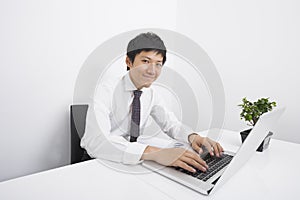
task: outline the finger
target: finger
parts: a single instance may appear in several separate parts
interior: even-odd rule
[[[198,152],[200,154],[204,153],[203,152],[203,150],[200,146]]]
[[[176,166],[180,167],[184,169],[193,173],[197,172],[196,171],[195,169],[184,162],[182,161],[178,161],[176,164]]]
[[[207,170],[205,166],[202,165],[194,159],[189,157],[183,157],[181,160],[187,164],[196,168],[204,172]]]
[[[220,155],[222,155],[223,151],[224,151],[222,147],[219,143],[216,142],[214,146],[213,147],[215,152],[218,158]]]
[[[203,151],[201,147],[196,143],[194,143],[193,145],[192,143],[192,147],[197,153],[201,154]]]
[[[224,150],[222,146],[218,143],[217,144],[218,148],[221,155],[223,154]]]
[[[207,150],[210,154],[212,156],[214,156],[214,153],[212,149],[212,145],[210,144],[209,139],[205,139],[203,142],[203,144]]]
[[[184,155],[187,157],[196,161],[197,162],[202,166],[203,166],[207,169],[208,169],[208,165],[207,164],[199,155],[192,152],[188,152]]]
[[[215,143],[213,147],[215,153],[217,157],[219,157],[221,152],[220,151],[218,144],[219,143]]]
[[[222,146],[221,145],[220,143],[219,145],[222,153],[223,151],[224,153],[224,150]]]

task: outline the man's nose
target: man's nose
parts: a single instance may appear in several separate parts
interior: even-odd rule
[[[149,63],[147,68],[147,72],[150,74],[155,74],[155,63]]]

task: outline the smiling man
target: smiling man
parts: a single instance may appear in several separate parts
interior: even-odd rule
[[[166,48],[160,37],[153,33],[149,32],[140,34],[130,41],[127,48],[127,52],[126,61],[128,73],[122,77],[116,86],[109,82],[103,84],[99,87],[102,88],[101,95],[94,98],[94,106],[96,117],[100,127],[100,131],[92,130],[93,125],[87,119],[86,131],[81,141],[81,145],[91,157],[98,158],[102,158],[126,164],[137,164],[144,160],[152,160],[166,166],[178,166],[192,172],[196,172],[195,168],[206,172],[208,165],[200,158],[199,154],[202,150],[202,146],[206,147],[211,154],[218,156],[224,151],[220,144],[208,138],[198,135],[178,121],[173,112],[168,111],[161,97],[151,86],[153,82],[157,79],[163,70],[163,66],[166,61]],[[191,151],[181,148],[160,148],[141,143],[139,141],[139,136],[143,135],[147,122],[151,116],[164,133],[177,140],[189,143],[195,151]],[[108,145],[104,144],[104,139],[108,141],[120,151],[113,149]]]
[[[129,68],[131,71],[129,72],[130,78],[138,90],[140,90],[144,87],[148,88],[157,79],[161,72],[161,70],[163,63],[163,59],[162,55],[154,51],[141,51],[134,59],[133,57],[134,61],[133,63],[129,57],[126,58],[126,63]]]

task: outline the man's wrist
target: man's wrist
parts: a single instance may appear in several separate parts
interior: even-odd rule
[[[149,146],[147,146],[143,153],[142,157],[140,158],[143,160],[155,160],[156,151],[157,152],[161,150],[161,149],[157,147]]]
[[[195,137],[199,135],[196,133],[191,133],[188,137],[189,144],[190,143],[192,143]]]

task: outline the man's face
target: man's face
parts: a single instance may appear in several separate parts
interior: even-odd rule
[[[140,52],[142,53],[137,54],[135,58],[133,64],[127,56],[126,60],[126,64],[130,69],[129,74],[132,81],[136,87],[137,89],[141,89],[144,87],[150,87],[151,85],[159,76],[160,75],[163,62],[163,58],[161,54],[157,54],[156,52],[152,51],[147,52],[145,51]]]

